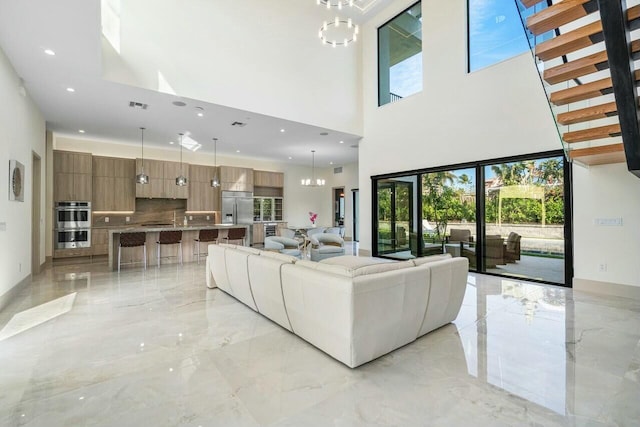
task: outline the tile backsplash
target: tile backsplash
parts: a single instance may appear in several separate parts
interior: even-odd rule
[[[201,214],[186,214],[186,200],[170,199],[136,199],[136,209],[134,213],[122,214],[118,213],[108,214],[93,214],[92,219],[92,227],[119,227],[129,225],[154,224],[168,224],[172,225],[175,218],[177,224],[182,225],[186,216],[190,225],[201,225],[214,224],[219,222],[220,212]],[[129,220],[127,223],[127,216]]]

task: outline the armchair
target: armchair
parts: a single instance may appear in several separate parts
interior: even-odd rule
[[[449,243],[460,242],[473,242],[473,239],[471,235],[471,231],[466,229],[450,229]]]
[[[296,240],[285,237],[277,236],[269,236],[265,238],[264,247],[265,250],[277,251],[281,253],[301,258],[300,243]]]
[[[498,265],[504,264],[503,248],[504,240],[500,235],[487,235],[485,238],[484,254],[485,264],[486,268],[494,268]],[[471,242],[467,245],[466,243],[462,248],[461,255],[469,259],[470,268],[476,268],[477,264],[476,247],[476,243]]]
[[[506,242],[503,248],[503,256],[506,263],[515,262],[520,260],[520,249],[521,235],[514,232],[510,232]]]
[[[312,240],[311,257],[311,261],[319,261],[323,259],[344,255],[345,253],[344,244],[344,240],[338,235],[330,233],[321,233],[313,236]]]

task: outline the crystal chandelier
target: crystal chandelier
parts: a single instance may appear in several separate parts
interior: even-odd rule
[[[141,173],[136,175],[136,183],[141,184],[148,184],[149,182],[149,176],[144,173],[144,132],[145,128],[141,126],[140,131],[141,129],[141,146],[142,150],[141,155]]]
[[[183,170],[182,155],[183,147],[182,142],[183,134],[181,133],[179,134],[180,138],[180,176],[178,176],[175,180],[177,186],[186,186],[188,181],[186,177],[183,174]]]
[[[309,187],[315,187],[324,186],[325,184],[325,179],[315,178],[315,150],[312,150],[312,173],[311,178],[303,178],[301,181],[301,185]]]

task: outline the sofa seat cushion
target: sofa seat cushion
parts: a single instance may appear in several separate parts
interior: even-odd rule
[[[396,261],[379,258],[367,257],[362,257],[351,255],[344,255],[346,256],[336,257],[320,261],[321,263],[325,264],[338,265],[353,269],[375,264],[386,263],[392,263]]]
[[[451,254],[440,254],[438,255],[434,255],[423,257],[418,258],[411,260],[413,261],[414,265],[418,266],[447,259],[451,258]]]
[[[358,266],[354,260],[355,267],[333,264],[323,262],[330,260],[328,259],[320,262],[302,261],[297,262],[296,265],[299,265],[316,270],[335,274],[351,278],[373,274],[374,274],[414,267],[414,263],[410,261],[396,262],[376,262],[372,264],[362,263]]]
[[[281,254],[292,257],[299,258],[301,257],[301,251],[297,249],[283,249],[282,251],[281,249]]]
[[[290,255],[284,253],[268,251],[261,251],[260,255],[264,257],[275,259],[283,262],[290,263],[294,263],[300,259],[296,256]]]
[[[344,253],[344,247],[332,246],[328,245],[330,246],[321,246],[320,248],[314,249],[312,250],[316,251],[321,254],[340,253]]]

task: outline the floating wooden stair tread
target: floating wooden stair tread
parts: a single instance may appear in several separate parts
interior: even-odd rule
[[[544,0],[521,0],[521,2],[526,9],[527,7],[527,9],[543,1]]]
[[[551,30],[555,29],[563,25],[588,15],[598,10],[597,0],[563,0],[531,16],[527,20],[527,26],[534,35],[539,35]]]
[[[598,20],[594,22],[561,35],[541,43],[536,46],[536,54],[543,62],[567,54],[603,41],[602,26],[602,22]],[[630,23],[631,30],[637,28],[640,24],[640,4],[631,8],[627,12],[627,18]]]
[[[563,125],[569,125],[593,120],[616,116],[617,114],[617,107],[615,102],[611,102],[605,104],[597,105],[581,109],[558,114],[557,117],[557,122]]]
[[[626,161],[626,158],[623,144],[615,144],[571,150],[569,152],[569,157],[573,160],[578,160],[582,163],[589,165],[601,165],[606,164],[621,163]]]
[[[592,54],[545,70],[543,76],[544,80],[551,84],[556,84],[565,81],[578,78],[582,76],[604,70],[609,67],[606,50]],[[640,40],[634,40],[631,44],[631,52],[634,59],[640,51]]]
[[[590,46],[598,42],[602,41],[602,24],[600,20],[592,23],[543,42],[536,46],[536,54],[543,62],[573,52],[582,48]]]
[[[611,78],[606,78],[596,81],[557,91],[550,94],[550,100],[553,104],[558,106],[580,101],[612,93],[612,83]],[[634,75],[636,82],[640,80],[640,71],[635,71]]]
[[[569,132],[563,134],[563,140],[568,143],[575,143],[600,139],[619,136],[621,131],[619,122],[618,124],[609,125]]]

